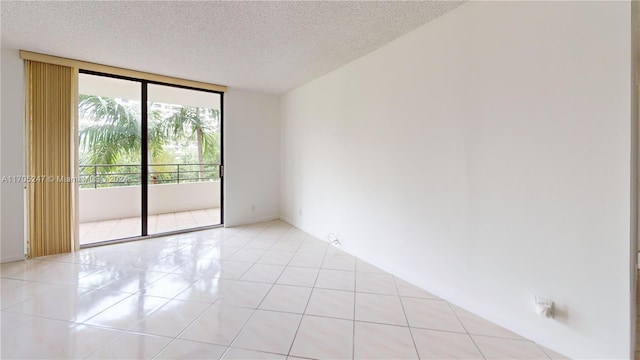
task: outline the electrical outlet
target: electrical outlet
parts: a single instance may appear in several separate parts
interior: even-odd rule
[[[535,302],[535,309],[537,313],[541,316],[548,318],[554,318],[554,302],[547,298],[537,296],[534,298]]]
[[[329,243],[335,246],[342,246],[342,244],[338,236],[339,235],[333,234],[335,233],[330,233],[329,235],[328,233],[327,239]]]

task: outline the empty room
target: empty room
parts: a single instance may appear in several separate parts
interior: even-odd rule
[[[640,13],[635,1],[54,1],[1,1],[0,186],[0,357],[10,359],[639,359],[636,325],[638,226],[638,76]]]

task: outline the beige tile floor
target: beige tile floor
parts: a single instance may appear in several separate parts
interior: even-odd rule
[[[1,265],[1,358],[90,359],[290,359],[455,359],[554,359],[563,357],[437,297],[280,221],[274,221],[242,227],[209,229],[192,233],[84,249],[78,252]]]
[[[153,234],[193,228],[197,227],[221,224],[220,211],[219,207],[207,209],[152,215],[148,217],[148,233]],[[81,245],[94,243],[103,241],[119,239],[138,236],[141,234],[141,222],[140,217],[132,217],[102,221],[81,223],[79,228],[80,240]]]

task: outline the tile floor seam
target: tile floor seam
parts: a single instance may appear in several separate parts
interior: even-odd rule
[[[184,339],[177,337],[173,338],[170,339],[174,340],[181,340],[185,341],[194,342],[205,345],[213,345],[217,346],[228,347],[227,345],[223,345],[210,343],[203,341],[200,340]],[[142,334],[148,335],[150,334],[143,333]],[[157,336],[159,335],[154,335]]]
[[[470,334],[471,338],[476,337],[494,339],[500,339],[508,341],[513,341],[525,343],[530,343],[532,344],[540,350],[547,358],[547,359],[551,359],[550,355],[545,351],[543,350],[539,344],[532,340],[526,339],[527,338],[519,339],[509,338],[499,337],[487,335],[474,334]]]
[[[165,349],[175,340],[180,339],[180,335],[184,333],[197,321],[211,308],[221,299],[219,297],[208,305],[205,309],[188,324],[173,337],[171,341],[160,350],[156,355],[156,356],[160,354]],[[153,313],[169,302],[167,302],[155,309],[145,317],[145,319],[149,317]],[[220,307],[227,306],[220,303]],[[181,300],[174,297],[172,300]],[[180,295],[183,292],[179,292],[176,296]],[[186,287],[183,291],[187,291]],[[191,287],[195,282],[190,285]],[[195,341],[193,340],[186,340],[189,341]],[[229,289],[225,290],[229,292]],[[212,343],[204,343],[206,344],[210,344]],[[212,344],[214,345],[220,345],[218,344]],[[226,346],[225,344],[221,346]],[[143,321],[144,319],[140,320]]]
[[[254,352],[270,354],[284,356],[285,358],[289,355],[283,353],[273,352],[275,351],[257,350],[246,347],[240,346],[234,346],[233,349],[239,349],[246,350]],[[233,348],[230,346],[227,348],[230,350]],[[222,355],[220,359],[222,359],[224,358],[224,354],[223,357]],[[245,358],[245,360],[251,360],[249,359]]]
[[[80,325],[97,328],[105,330],[118,331],[124,332],[128,330],[124,329],[120,329],[112,327],[104,326],[106,325],[89,324],[85,322],[81,323],[77,323],[76,326]]]
[[[108,346],[108,345],[112,343],[117,339],[124,335],[126,333],[123,331],[119,330],[117,330],[122,332],[116,336],[111,340],[106,342],[106,343],[101,346],[99,346],[92,352],[88,355],[83,358],[84,359],[89,359],[92,355],[97,353]]]
[[[311,296],[313,295],[313,289],[315,288],[315,284],[317,283],[320,272],[318,269],[318,273],[317,273],[313,284],[311,293],[310,294],[304,309],[303,315],[301,317],[297,327],[292,341],[288,351],[287,356],[290,356],[292,350],[299,332],[300,328],[301,325],[308,307],[311,300]],[[326,245],[323,256],[321,257],[323,258],[321,264],[323,263],[328,251],[328,245]]]
[[[356,300],[357,278],[357,260],[354,274],[353,287],[354,288],[353,295],[353,310],[352,331],[352,337],[353,341],[352,346],[352,354],[351,358],[355,360],[355,354],[356,332],[356,313],[357,305]]]
[[[534,343],[542,352],[546,356],[548,360],[551,360],[552,358],[550,354],[548,354],[548,352],[543,349],[541,345],[540,345],[535,342]]]
[[[80,325],[84,325],[83,323],[79,323],[67,320],[63,320],[36,315],[28,314],[17,313],[7,312],[8,313],[13,314],[17,314],[23,316],[29,317],[35,319],[40,319],[54,321],[59,322],[63,322],[68,324],[73,328],[74,328]],[[17,330],[22,327],[29,326],[28,322],[24,322],[13,329],[11,330]],[[6,312],[7,311],[2,310],[2,312]]]
[[[120,335],[114,339],[114,341],[118,338],[127,334],[132,334],[140,336],[155,337],[163,338],[165,339],[169,339],[169,342],[164,346],[154,355],[150,358],[154,359],[163,352],[165,348],[169,346],[175,339],[170,337],[159,335],[132,331],[126,330]]]
[[[132,327],[128,327],[125,329],[103,325],[94,324],[88,323],[86,322],[104,313],[113,307],[126,300],[132,297],[137,295],[137,293],[135,293],[110,306],[109,308],[105,309],[82,322],[81,324],[87,325],[90,326],[96,326],[108,329],[126,331],[130,329]],[[148,313],[147,317],[150,315]],[[163,298],[161,299],[165,299],[167,298]],[[158,309],[154,309],[154,311],[156,310]]]
[[[267,292],[258,304],[255,310],[259,309],[262,304],[273,288],[282,275],[289,265],[289,264],[292,260],[292,258],[288,261],[287,265],[284,265],[284,269],[282,270],[278,276],[271,284],[271,286]],[[254,262],[254,266],[264,255],[264,253],[261,257]]]
[[[321,315],[305,313],[301,315],[310,317],[314,317],[321,318],[338,320],[355,321],[355,320],[350,318],[340,317],[325,315]],[[364,322],[378,324],[382,324],[380,323],[371,322],[365,321],[361,321],[359,322]]]
[[[69,323],[74,324],[74,326],[82,325],[95,326],[91,324],[84,323],[94,317],[92,316],[79,322],[47,316],[43,315],[22,313],[23,312],[9,311],[8,309],[25,303],[31,301],[31,299],[29,299],[13,305],[6,309],[3,309],[2,312],[21,315],[28,316],[41,319],[66,322]],[[120,328],[115,330],[121,330]]]
[[[251,319],[260,308],[264,300],[269,294],[273,288],[288,266],[292,259],[292,257],[283,270],[274,281],[269,289],[265,294],[257,305],[253,312],[246,321],[233,339],[228,346],[228,348],[221,357],[222,359],[227,354],[247,325]],[[253,263],[255,264],[263,257],[266,251]],[[256,238],[259,234],[252,238],[252,240]],[[266,229],[262,231],[260,233],[261,235]],[[245,244],[241,249],[242,248],[247,245]],[[293,341],[292,343],[291,347],[293,345]],[[294,340],[295,342],[295,335]]]
[[[201,314],[200,314],[192,321],[186,326],[173,338],[171,342],[164,347],[158,354],[159,354],[174,341],[181,338],[179,337],[183,334],[200,319],[201,319],[206,312],[214,306],[218,302],[219,298],[212,303],[208,305]],[[226,353],[235,339],[235,337],[230,344],[226,345],[211,343],[202,342],[202,343],[215,345],[226,346],[227,348],[220,358],[223,358]],[[251,317],[249,317],[244,324],[240,332],[241,332],[244,327]],[[234,307],[232,306],[227,306],[220,303],[219,306],[222,307]],[[182,339],[188,341],[195,341],[197,340],[186,339]],[[236,338],[239,334],[239,331],[236,336]],[[197,341],[200,342],[202,341]]]
[[[522,337],[520,338],[509,337],[493,335],[482,334],[469,331],[462,320],[460,318],[458,314],[453,307],[454,305],[449,302],[445,300],[444,300],[449,306],[455,315],[467,334],[470,336],[478,336],[508,340],[526,340],[535,344],[538,344],[533,341]],[[462,309],[465,311],[467,310]]]
[[[211,308],[215,305],[219,305],[221,307],[236,307],[234,306],[230,306],[221,304],[217,304],[217,299],[216,302],[214,302],[208,305],[201,314],[200,314],[192,321],[179,332],[178,333],[173,339],[175,340],[177,339],[181,339],[180,336],[186,332],[195,322],[202,318],[203,315]],[[211,344],[220,345],[222,344],[208,343]],[[189,339],[188,341],[195,341],[197,340],[193,340]],[[221,345],[224,346],[231,346],[229,345]],[[182,340],[186,340],[188,339],[184,339]],[[207,342],[202,342],[205,343]]]
[[[396,281],[396,277],[392,276],[395,288],[398,295],[398,298],[400,302],[404,317],[407,324],[407,329],[408,327],[409,331],[414,348],[416,354],[419,359],[421,357],[420,356],[416,342],[414,337],[413,334],[404,305],[401,298],[400,293],[397,282]]]
[[[189,302],[192,301],[188,301],[180,299],[173,298],[159,306],[153,310],[143,318],[139,320],[128,329],[136,328],[140,324],[148,319],[153,315],[172,301]],[[207,304],[207,306],[190,322],[171,339],[173,340],[177,339],[180,334],[181,334],[199,318],[212,306],[215,302],[209,304],[200,302],[200,304]],[[164,336],[160,335],[148,333],[143,333],[149,335]]]
[[[462,326],[465,331],[467,335],[471,340],[476,348],[483,357],[485,359],[487,359],[485,354],[482,351],[473,337],[469,332],[467,328],[463,322],[460,318],[458,314],[453,307],[451,303],[447,301],[447,303],[449,307],[456,317]]]
[[[183,329],[174,337],[167,337],[171,339],[171,340],[156,353],[152,358],[152,359],[156,359],[167,347],[176,340],[194,341],[195,340],[191,340],[179,339],[179,336],[183,333],[201,316],[214,304],[209,305],[204,311]],[[202,342],[200,343],[211,345],[217,345],[219,344],[214,344]],[[145,333],[141,333],[140,334],[146,335],[150,335],[152,334]],[[144,321],[146,319],[142,319],[140,322]],[[160,335],[152,335],[155,336],[162,336]],[[151,314],[150,314],[146,317],[148,318]]]

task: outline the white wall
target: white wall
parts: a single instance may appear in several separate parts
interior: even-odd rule
[[[280,218],[280,145],[279,98],[275,96],[230,89],[224,96],[224,162],[225,166],[224,213],[226,226],[230,226]]]
[[[289,93],[282,97],[282,218],[323,239],[331,232],[339,234],[346,250],[405,279],[557,351],[578,358],[624,358],[630,356],[630,111],[630,12],[628,2],[471,2],[370,54]],[[551,320],[536,316],[532,306],[535,295],[549,296],[558,305],[559,318]]]
[[[148,186],[148,209],[149,215],[213,208],[218,208],[220,204],[220,181],[202,182],[171,184],[160,184]],[[141,215],[141,186],[123,186],[108,188],[87,188],[79,190],[79,208],[78,215],[80,223],[132,217],[137,217]]]
[[[220,206],[220,185],[219,181],[212,181],[208,182],[202,182],[171,184],[160,184],[148,186],[148,210],[150,214],[158,214],[203,209],[216,208]]]
[[[0,50],[1,59],[1,72],[0,77],[1,87],[0,152],[1,156],[0,163],[0,176],[15,176],[24,175],[24,151],[25,147],[24,138],[24,101],[23,62],[19,57],[18,50],[4,48]],[[0,214],[0,234],[1,252],[0,261],[4,262],[24,259],[24,198],[23,183],[1,183],[2,198]]]

